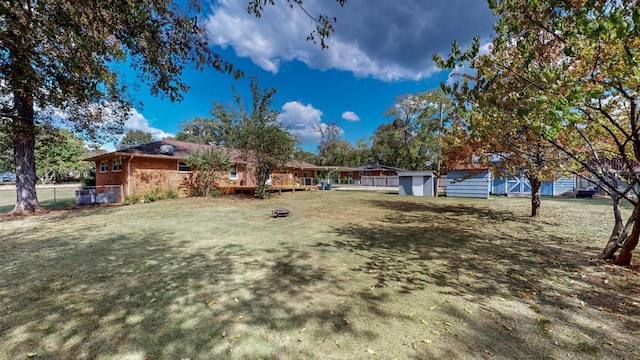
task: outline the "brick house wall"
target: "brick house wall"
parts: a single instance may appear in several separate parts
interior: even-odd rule
[[[170,189],[174,190],[181,196],[186,196],[185,191],[180,187],[184,180],[190,176],[191,171],[178,171],[178,165],[183,159],[142,156],[118,156],[95,161],[96,167],[96,186],[117,185],[123,185],[125,195],[138,196],[153,192],[157,187],[165,191]],[[253,181],[242,164],[237,164],[237,179],[230,179],[230,172],[219,173],[221,187],[227,187],[240,186],[244,178],[244,186],[255,186]],[[114,170],[114,161],[121,160],[122,165],[120,170]],[[101,164],[104,160],[108,165],[107,171],[101,171]]]

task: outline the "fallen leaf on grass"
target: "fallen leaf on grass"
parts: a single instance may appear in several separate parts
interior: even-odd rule
[[[366,350],[369,354],[376,355],[375,351],[371,349],[367,348]]]
[[[494,354],[490,351],[486,349],[484,349],[485,352],[491,356],[494,356]]]
[[[502,326],[503,327],[508,330],[510,331],[514,330],[508,325],[503,323]]]
[[[444,322],[443,324],[449,326],[454,326],[452,324],[448,322]]]
[[[422,339],[421,341],[427,344],[433,343],[432,342],[432,340],[430,339],[424,338],[426,339]]]
[[[433,305],[435,306],[431,306],[429,309],[429,310],[433,310],[436,309],[437,306]]]
[[[413,313],[408,314],[408,317],[412,318],[413,317],[414,317],[416,313],[415,312],[411,312]]]
[[[431,332],[436,335],[440,335],[440,332],[436,331],[437,330],[432,330]]]
[[[464,308],[464,312],[465,311],[470,314],[472,314],[472,311],[470,309],[466,308]]]
[[[425,325],[429,325],[428,324],[425,319],[421,319],[420,322]]]
[[[212,301],[208,302],[208,306],[211,306],[215,304],[217,302],[214,300],[210,300]]]
[[[341,345],[339,341],[337,340],[336,339],[335,344],[336,346],[341,347]]]
[[[37,353],[35,352],[29,352],[28,354],[27,352],[27,357],[33,357],[37,356]]]
[[[306,331],[306,326],[305,328],[301,329],[299,333],[302,333]]]

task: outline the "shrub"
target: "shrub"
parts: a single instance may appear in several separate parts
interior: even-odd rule
[[[258,198],[264,199],[268,199],[270,196],[271,195],[269,191],[268,192],[269,186],[265,185],[259,185],[255,192],[254,191],[254,196]]]
[[[156,187],[152,193],[155,197],[155,200],[159,200],[157,201],[163,200],[166,198],[166,194],[165,190],[161,189],[160,187]],[[154,201],[153,199],[152,201]]]
[[[145,202],[152,202],[156,201],[156,195],[153,193],[148,193],[143,196]]]
[[[91,168],[86,176],[81,179],[81,183],[85,186],[96,186],[96,175],[95,168]]]
[[[179,195],[177,191],[172,189],[168,189],[166,193],[166,198],[171,199],[179,198],[178,197]]]
[[[137,195],[125,195],[124,200],[124,202],[126,205],[138,203],[141,201],[142,197],[143,196]]]

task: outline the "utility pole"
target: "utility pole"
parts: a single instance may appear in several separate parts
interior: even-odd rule
[[[437,163],[436,168],[435,185],[435,189],[434,193],[435,197],[438,197],[439,187],[439,182],[441,166],[441,156],[442,154],[441,135],[443,123],[443,101],[444,100],[440,99],[439,104],[439,120],[437,145],[438,145]]]

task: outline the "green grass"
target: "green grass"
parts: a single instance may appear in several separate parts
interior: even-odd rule
[[[138,205],[60,210],[37,216],[0,218],[0,359],[21,359],[33,354],[44,359],[443,359],[519,359],[632,358],[639,357],[638,280],[637,271],[594,262],[610,231],[611,210],[606,200],[544,199],[542,219],[528,219],[528,199],[496,198],[489,200],[402,197],[397,194],[354,192],[289,193],[263,201],[240,197],[170,200]],[[272,208],[287,208],[292,212],[288,218],[270,218]]]
[[[75,205],[75,191],[78,189],[79,185],[76,187],[38,187],[37,191],[37,195],[41,206],[47,209],[63,209]],[[11,184],[0,185],[0,213],[10,212],[15,207],[16,198],[15,185]]]

